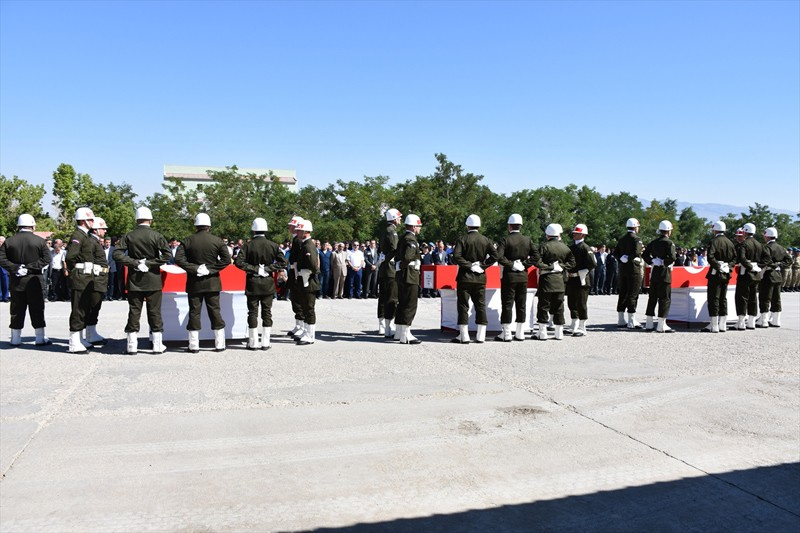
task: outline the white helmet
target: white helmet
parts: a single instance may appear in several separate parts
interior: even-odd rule
[[[147,207],[138,207],[135,212],[135,220],[153,220],[153,216],[151,210]]]
[[[468,227],[480,227],[481,225],[481,220],[479,216],[474,214],[472,214],[467,217],[465,224]]]
[[[552,223],[554,224],[550,224],[546,227],[545,232],[547,236],[556,236],[560,235],[563,231],[563,230],[560,224],[558,224]]]
[[[626,227],[629,228],[640,227],[640,224],[637,218],[628,218],[626,222]]]
[[[744,236],[745,233],[743,228],[741,227],[736,229],[735,235],[736,237],[743,236]]]
[[[577,224],[573,230],[572,233],[578,233],[584,236],[588,234],[588,229],[586,225],[582,224]]]
[[[295,226],[295,229],[300,231],[309,232],[313,231],[313,225],[311,221],[305,219],[301,219],[299,223]]]
[[[673,229],[673,224],[668,220],[662,220],[659,225],[659,231],[672,231]]]
[[[251,231],[265,232],[268,231],[268,227],[267,223],[265,219],[261,217],[254,219],[251,227]]]
[[[756,232],[756,227],[754,224],[750,223],[746,223],[742,228],[743,229],[745,233],[751,234],[755,234]]]
[[[296,228],[303,220],[302,216],[296,215],[292,217],[293,218],[289,221],[288,225]]]
[[[767,238],[772,238],[777,239],[778,237],[778,232],[776,228],[774,227],[768,227],[764,232],[764,237]]]
[[[104,219],[99,217],[96,217],[92,226],[93,229],[108,229],[108,227]]]
[[[35,220],[33,216],[29,214],[21,214],[18,218],[17,227],[35,227]]]
[[[209,215],[205,213],[198,213],[195,218],[194,222],[194,226],[211,226],[211,221]]]
[[[412,214],[410,214],[406,216],[404,224],[410,226],[422,226],[422,223],[418,215]]]
[[[721,221],[717,220],[719,221],[714,222],[712,226],[712,230],[716,232],[722,232],[726,231],[726,226],[725,222]]]
[[[93,220],[94,216],[93,212],[87,207],[78,208],[75,214],[75,221],[86,220]]]
[[[523,220],[521,215],[516,213],[509,216],[507,223],[508,225],[517,224],[521,225],[523,224]]]
[[[388,209],[385,214],[386,221],[391,221],[399,219],[402,217],[402,213],[399,210],[391,208],[393,209]]]

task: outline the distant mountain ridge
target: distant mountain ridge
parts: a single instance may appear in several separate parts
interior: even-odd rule
[[[749,207],[745,206],[737,206],[725,204],[709,203],[696,203],[677,201],[677,209],[679,213],[684,209],[688,207],[692,207],[696,214],[700,217],[712,221],[716,220],[730,213],[738,214],[749,212]],[[769,209],[773,212],[787,214],[794,219],[798,213],[790,210],[775,208],[769,205]]]

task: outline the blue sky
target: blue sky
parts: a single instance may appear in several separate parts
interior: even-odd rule
[[[606,194],[625,190],[645,199],[672,197],[681,200],[749,205],[756,201],[777,208],[800,210],[800,2],[291,2],[21,2],[4,0],[0,2],[0,172],[47,185],[58,163],[66,162],[100,182],[128,181],[142,197],[159,191],[163,164],[295,168],[302,186],[384,174],[394,182],[434,172],[436,151],[444,153],[500,193],[548,185],[587,184]]]

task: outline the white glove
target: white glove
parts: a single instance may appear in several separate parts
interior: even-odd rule
[[[740,265],[739,275],[745,275],[746,273],[746,269],[744,265]]]
[[[579,271],[578,269],[578,274],[580,281],[581,285],[584,286],[587,284],[587,277],[589,270],[587,269],[580,269]]]
[[[395,271],[397,272],[401,270],[401,263],[399,262],[395,262]]]
[[[299,275],[303,281],[303,285],[304,287],[308,287],[309,283],[309,279],[311,275],[311,270],[309,269],[300,269],[299,271]]]
[[[419,271],[421,267],[421,260],[415,260],[413,264],[411,265],[413,269]]]
[[[664,266],[664,262],[662,258],[656,257],[655,256],[652,260],[652,265],[655,266]]]
[[[258,271],[257,276],[262,277],[268,277],[268,273],[267,273],[265,265],[261,264],[259,265],[258,266]]]
[[[730,272],[730,268],[728,264],[726,263],[720,263],[720,272],[726,274]]]
[[[628,255],[624,255],[620,257],[620,262],[624,264],[627,264],[628,260]]]
[[[776,266],[774,270],[777,272],[780,272],[781,271],[781,267],[779,265],[777,268]]]
[[[470,270],[475,273],[478,274],[482,274],[485,270],[480,266],[480,262],[475,261],[471,265]]]
[[[520,259],[513,261],[512,268],[512,270],[516,272],[521,272],[525,270],[525,269]]]
[[[93,267],[93,275],[95,276],[99,276],[101,272],[102,268],[100,265],[96,264],[94,264]]]
[[[139,263],[136,267],[138,271],[143,272],[147,272],[150,270],[149,269],[146,265],[146,259],[141,259],[140,258]]]
[[[554,273],[558,273],[563,272],[563,269],[557,260],[552,263],[552,272]]]
[[[93,273],[93,263],[88,262],[84,262],[83,265],[83,274],[90,275]]]
[[[210,274],[209,270],[205,264],[203,264],[198,267],[197,272],[197,276],[200,277],[205,276]]]
[[[18,277],[22,277],[27,275],[28,271],[25,265],[20,265],[20,266],[17,270],[16,274]]]
[[[753,263],[751,268],[752,272],[757,273],[761,272],[762,269],[757,265],[758,264]]]

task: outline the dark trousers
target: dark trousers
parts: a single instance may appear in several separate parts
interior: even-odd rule
[[[553,323],[556,325],[562,325],[565,323],[563,310],[564,310],[564,292],[540,292],[537,293],[538,298],[537,311],[537,322],[541,324],[549,322],[549,315],[553,314]]]
[[[772,312],[779,312],[782,310],[781,301],[781,282],[770,282],[766,277],[760,281],[759,288],[759,305],[761,313]]]
[[[658,318],[667,318],[671,302],[671,283],[666,282],[651,278],[650,286],[648,294],[648,301],[645,316],[656,316],[655,313],[656,304],[658,304]]]
[[[66,299],[66,279],[63,274],[63,269],[52,269],[50,272],[50,279],[48,299],[52,301],[60,301]]]
[[[201,315],[202,303],[205,301],[207,311],[211,324],[212,330],[219,330],[225,328],[225,323],[221,316],[220,301],[220,292],[211,292],[209,293],[190,294],[188,297],[189,309],[189,318],[187,326],[187,330],[192,331],[197,331],[201,330]]]
[[[305,318],[304,321],[306,324],[313,325],[316,323],[315,307],[316,299],[315,292],[307,290],[308,289],[300,286],[296,288],[303,314]],[[303,284],[300,281],[298,285]]]
[[[126,268],[121,262],[117,262],[116,279],[116,285],[114,294],[116,299],[122,299],[125,295],[125,274]]]
[[[25,319],[26,311],[30,314],[31,326],[36,329],[45,327],[44,309],[45,305],[42,290],[42,284],[33,282],[33,280],[29,280],[24,290],[19,290],[11,291],[10,310],[10,329],[23,329]]]
[[[0,300],[5,301],[9,301],[9,275],[7,271],[0,266]]]
[[[457,305],[458,325],[468,325],[469,317],[470,300],[475,308],[476,320],[476,324],[483,325],[488,325],[485,297],[485,284],[464,283],[458,282],[456,291],[457,299]]]
[[[260,307],[262,323],[264,327],[272,327],[273,323],[272,314],[272,306],[274,295],[247,295],[248,320],[248,328],[258,328],[258,316]]]
[[[370,296],[370,288],[372,284],[373,277],[377,275],[377,271],[373,271],[369,265],[363,269],[361,288],[361,297],[365,299]]]
[[[398,303],[395,316],[395,324],[402,325],[410,326],[416,314],[418,301],[418,284],[408,283],[398,280],[397,285]]]
[[[395,316],[398,299],[398,291],[396,278],[384,277],[379,280],[378,304],[377,311],[377,317],[392,320]]]
[[[109,272],[108,279],[108,287],[105,296],[105,300],[110,300],[114,299],[114,295],[117,284],[117,272]]]
[[[589,285],[581,285],[580,278],[568,278],[566,286],[567,305],[570,311],[570,317],[573,319],[588,320],[588,298],[590,289]]]
[[[619,276],[619,296],[617,306],[617,312],[622,312],[626,311],[630,313],[635,313],[642,284],[643,278],[638,269],[636,269],[633,274],[624,273]]]
[[[129,291],[127,296],[129,307],[128,320],[124,331],[128,333],[140,331],[140,321],[142,309],[146,301],[147,309],[147,317],[149,328],[151,332],[163,332],[163,324],[161,311],[162,297],[162,291],[158,291]]]
[[[512,321],[512,308],[515,308],[516,314],[516,323],[524,323],[526,319],[527,282],[512,282],[502,279],[501,282],[501,302],[502,306],[501,317],[501,324],[510,324]]]
[[[728,280],[722,280],[716,277],[712,277],[708,279],[707,290],[708,311],[710,316],[727,316],[727,296]]]
[[[103,294],[105,293],[93,290],[93,286],[89,284],[89,287],[83,290],[79,290],[73,289],[71,296],[71,313],[69,319],[70,332],[81,331],[88,325],[94,325],[97,323],[89,324],[87,318],[95,307],[102,302]]]
[[[605,290],[605,294],[615,294],[618,292],[617,287],[617,281],[618,275],[616,269],[607,269],[606,273]]]
[[[363,269],[359,269],[358,271],[351,269],[350,274],[348,278],[347,293],[347,297],[351,297],[360,298],[361,296],[362,281]]]
[[[287,288],[289,291],[289,296],[293,312],[296,320],[305,321],[301,300],[302,297],[300,293],[302,289],[302,280],[298,281],[298,280],[291,271],[287,280]]]
[[[602,294],[605,290],[606,272],[604,267],[594,269],[593,290],[598,294]]]
[[[85,322],[86,326],[95,326],[98,324],[99,314],[102,304],[104,297],[103,293],[97,293],[101,295],[97,300],[95,304],[87,311],[86,318]]]
[[[758,314],[758,306],[757,297],[759,280],[751,280],[749,275],[739,275],[737,279],[735,294],[735,304],[737,316],[746,316],[744,315],[754,316]]]
[[[330,270],[326,271],[320,271],[319,275],[320,283],[320,295],[323,297],[330,297],[332,292],[332,279]]]

